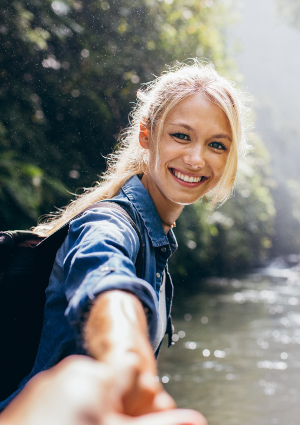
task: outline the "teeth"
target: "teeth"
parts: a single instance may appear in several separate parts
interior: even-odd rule
[[[201,181],[203,177],[194,177],[190,176],[190,177],[180,172],[174,170],[174,172],[173,172],[176,177],[183,181],[191,183],[196,183]]]

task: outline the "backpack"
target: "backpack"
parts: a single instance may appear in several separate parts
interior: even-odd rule
[[[14,231],[0,232],[0,400],[4,400],[17,389],[18,385],[24,377],[28,375],[33,368],[40,340],[43,322],[43,315],[46,298],[45,293],[57,252],[64,241],[68,233],[70,222],[79,217],[86,211],[96,207],[95,203],[74,217],[55,232],[45,239],[29,231]],[[139,237],[140,246],[136,261],[136,269],[138,278],[142,276],[143,245],[140,233],[135,223],[130,216],[121,206],[114,202],[103,201],[98,203],[97,207],[107,207],[121,212],[131,225]]]

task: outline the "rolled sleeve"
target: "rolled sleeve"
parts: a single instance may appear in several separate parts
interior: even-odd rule
[[[135,262],[139,249],[139,238],[127,219],[118,211],[102,208],[89,211],[71,223],[68,238],[68,253],[64,260],[65,282],[65,292],[69,304],[65,314],[73,328],[80,334],[84,320],[95,298],[103,292],[113,290],[123,290],[134,294],[143,304],[147,310],[148,329],[150,341],[154,340],[156,334],[158,315],[158,304],[155,292],[150,284],[136,276]]]

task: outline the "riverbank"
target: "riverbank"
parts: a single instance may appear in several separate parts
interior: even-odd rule
[[[269,267],[240,279],[207,279],[201,293],[180,299],[175,299],[174,320],[175,329],[174,346],[168,349],[164,346],[159,360],[160,378],[180,407],[190,407],[201,411],[207,418],[211,425],[259,425],[276,424],[283,425],[287,422],[291,425],[298,425],[300,393],[299,375],[300,371],[300,278],[299,267],[286,268],[272,263]]]

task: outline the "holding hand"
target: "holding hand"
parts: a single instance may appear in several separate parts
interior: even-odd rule
[[[155,358],[148,338],[146,317],[141,303],[136,297],[129,293],[121,291],[111,291],[103,294],[97,299],[92,309],[87,322],[85,335],[88,351],[94,358],[109,365],[114,372],[114,378],[120,394],[122,394],[123,412],[131,417],[176,408],[176,403],[157,380],[157,370]]]
[[[79,356],[73,356],[66,359],[49,371],[43,372],[32,379],[25,388],[5,410],[0,416],[0,425],[114,425],[159,425],[207,425],[203,416],[193,410],[171,410],[159,413],[153,413],[135,418],[125,415],[122,411],[122,396],[119,392],[110,367],[88,358]]]

